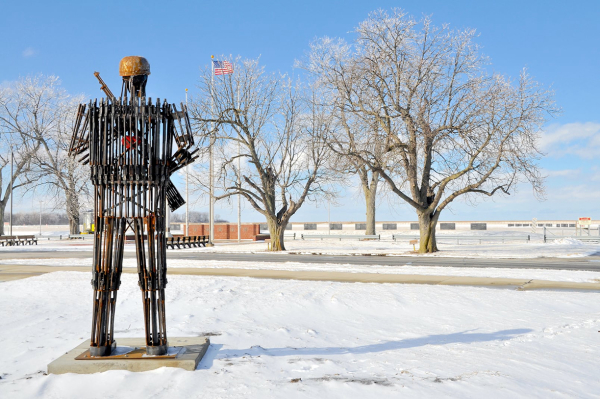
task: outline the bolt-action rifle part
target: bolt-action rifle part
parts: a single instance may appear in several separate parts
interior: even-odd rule
[[[94,72],[94,75],[98,80],[101,85],[101,90],[105,92],[105,93],[109,99],[114,102],[115,101],[115,97],[111,91],[103,80],[100,76],[99,72]]]

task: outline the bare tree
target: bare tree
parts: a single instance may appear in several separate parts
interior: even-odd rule
[[[420,253],[437,251],[435,228],[441,212],[453,201],[461,196],[475,200],[475,195],[492,196],[498,193],[510,194],[520,181],[530,182],[536,195],[543,195],[543,178],[537,165],[541,154],[537,148],[538,132],[548,116],[557,111],[553,102],[553,93],[542,88],[524,71],[516,82],[497,74],[487,73],[486,61],[473,41],[474,30],[452,31],[448,26],[434,27],[428,18],[416,21],[397,8],[390,13],[380,10],[372,13],[356,30],[356,40],[351,46],[342,40],[323,38],[312,44],[307,66],[310,71],[319,75],[320,83],[328,88],[343,108],[367,122],[375,121],[380,129],[362,131],[361,142],[368,144],[367,148],[356,148],[350,141],[338,138],[335,148],[338,153],[365,163],[386,181],[391,191],[415,209],[420,222]]]
[[[78,164],[76,159],[68,156],[68,151],[78,104],[82,102],[80,98],[61,97],[64,92],[57,87],[57,78],[50,77],[40,83],[37,88],[48,86],[48,95],[54,95],[56,101],[49,112],[56,112],[56,122],[52,128],[45,131],[34,129],[35,138],[42,144],[34,159],[37,168],[40,175],[40,181],[44,183],[53,201],[55,207],[64,207],[69,221],[70,234],[80,234],[80,213],[84,205],[91,206],[91,196],[89,171]],[[34,85],[27,85],[26,87],[37,87]]]
[[[5,235],[4,228],[5,211],[9,201],[15,190],[30,187],[35,180],[32,175],[32,159],[40,146],[39,142],[32,140],[25,127],[26,121],[22,118],[26,104],[26,99],[22,98],[15,89],[14,85],[8,85],[0,88],[0,235]],[[13,158],[13,166],[11,171],[11,154]]]
[[[365,200],[366,218],[366,229],[365,234],[370,235],[376,235],[375,225],[376,221],[376,202],[379,184],[381,178],[378,170],[371,169],[368,164],[358,157],[350,157],[346,156],[346,150],[353,152],[358,152],[369,147],[368,143],[361,142],[364,130],[369,129],[378,129],[378,125],[365,123],[364,119],[358,118],[350,112],[347,111],[342,104],[334,100],[330,102],[333,106],[331,111],[339,127],[332,132],[327,143],[333,149],[332,153],[336,155],[335,163],[337,171],[346,174],[357,175],[363,196]],[[346,148],[338,148],[341,142],[346,143]]]
[[[16,101],[21,105],[19,110],[10,119],[17,132],[29,140],[35,142],[39,149],[32,157],[32,161],[35,166],[29,173],[37,177],[37,181],[44,186],[53,199],[55,207],[64,207],[69,220],[71,234],[79,234],[79,216],[82,199],[89,194],[88,184],[89,175],[85,169],[77,166],[76,161],[67,156],[67,152],[70,142],[73,123],[76,116],[76,106],[79,100],[70,98],[66,92],[60,88],[58,78],[54,76],[24,77],[13,84]]]
[[[256,211],[265,216],[271,236],[272,250],[276,251],[285,250],[284,231],[290,219],[307,200],[333,193],[329,184],[331,176],[325,169],[328,151],[323,139],[331,129],[331,119],[324,109],[308,100],[313,92],[296,86],[285,76],[266,73],[256,60],[236,60],[233,74],[214,77],[214,84],[211,69],[203,71],[199,85],[200,92],[190,109],[204,141],[215,135],[214,149],[218,152],[219,166],[219,183],[222,193],[215,196],[217,200],[241,194]],[[238,159],[243,160],[246,166],[242,171],[238,166]],[[199,179],[195,183],[207,186],[206,179]]]

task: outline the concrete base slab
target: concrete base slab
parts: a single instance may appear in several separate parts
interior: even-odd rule
[[[111,356],[104,358],[85,358],[85,354],[89,352],[89,340],[85,341],[48,365],[48,373],[57,374],[71,373],[84,374],[89,374],[113,370],[124,370],[137,372],[153,370],[162,367],[176,367],[191,371],[195,370],[198,364],[206,352],[210,344],[209,338],[203,337],[176,337],[168,339],[169,345],[169,356]],[[145,346],[145,338],[117,338],[117,350],[125,353],[138,351]]]

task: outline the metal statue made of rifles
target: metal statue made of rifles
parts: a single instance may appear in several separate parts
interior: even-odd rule
[[[115,310],[122,269],[126,231],[131,230],[135,238],[139,284],[142,292],[146,341],[146,354],[151,355],[165,355],[168,348],[165,311],[165,287],[167,283],[166,242],[166,205],[173,211],[185,203],[170,179],[171,174],[196,160],[194,142],[186,105],[182,103],[179,111],[174,104],[145,98],[145,88],[150,69],[148,61],[144,57],[133,56],[123,58],[120,63],[122,85],[121,98],[116,98],[96,72],[94,73],[108,97],[79,105],[69,153],[84,165],[90,165],[92,182],[94,186],[94,216],[95,224],[93,258],[93,280],[94,298],[90,352],[91,356],[109,356],[116,346],[114,331]]]

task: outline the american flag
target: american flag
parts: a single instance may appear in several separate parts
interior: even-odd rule
[[[217,61],[213,60],[214,72],[215,75],[222,75],[229,74],[233,73],[233,67],[231,63],[227,61]]]

